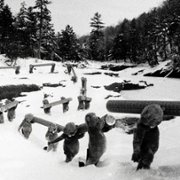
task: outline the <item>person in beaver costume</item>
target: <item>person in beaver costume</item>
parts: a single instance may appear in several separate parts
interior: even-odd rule
[[[55,125],[50,125],[52,126],[48,127],[48,131],[46,132],[45,137],[48,142],[55,140],[58,136],[58,131],[59,133],[57,126]],[[55,143],[51,144],[47,146],[46,145],[43,149],[48,151],[48,152],[52,150],[52,151],[56,151],[58,146],[58,143]]]
[[[139,120],[137,123],[137,127],[134,131],[133,144],[133,148],[132,161],[136,162],[138,163],[137,170],[142,169],[149,169],[151,164],[153,161],[154,156],[157,151],[159,147],[159,130],[158,126],[161,122],[163,119],[163,111],[161,107],[156,104],[152,104],[145,107],[142,112]]]
[[[18,129],[18,131],[22,133],[23,136],[27,139],[28,139],[32,131],[32,125],[34,122],[34,118],[33,114],[29,113],[30,114],[26,114],[23,120],[19,126]]]
[[[86,123],[89,136],[89,142],[87,152],[86,161],[85,163],[81,161],[79,163],[79,167],[83,167],[92,164],[97,165],[101,157],[104,153],[106,149],[106,138],[104,134],[104,132],[108,132],[110,130],[115,127],[115,118],[109,115],[106,115],[102,117],[101,118],[97,117],[95,113],[88,113],[85,117],[85,121]]]
[[[48,145],[50,145],[54,143],[56,143],[64,139],[63,147],[64,151],[65,156],[66,154],[66,158],[65,162],[69,162],[72,161],[72,160],[79,151],[79,139],[83,137],[84,137],[85,132],[87,131],[87,127],[86,124],[75,125],[73,122],[70,122],[66,124],[63,130],[63,134],[52,141],[48,142]]]

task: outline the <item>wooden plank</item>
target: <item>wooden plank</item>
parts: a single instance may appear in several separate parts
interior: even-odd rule
[[[71,68],[74,76],[77,77],[76,73],[75,72],[73,67]]]
[[[55,66],[55,63],[45,63],[43,64],[32,64],[29,66],[33,67],[31,66],[35,67],[48,66]]]
[[[53,106],[55,106],[61,104],[66,103],[72,100],[72,98],[68,98],[61,100],[49,103],[50,104],[44,104],[43,107],[44,109],[49,108]]]
[[[56,126],[59,132],[63,130],[64,128],[64,127],[58,124],[54,123],[51,122],[38,117],[34,116],[33,121],[33,123],[37,123],[48,127],[52,126]]]
[[[1,66],[0,65],[0,69],[16,69],[21,67],[19,66],[3,66],[5,67]]]
[[[78,99],[84,101],[91,101],[92,99],[92,98],[82,95],[78,96]]]

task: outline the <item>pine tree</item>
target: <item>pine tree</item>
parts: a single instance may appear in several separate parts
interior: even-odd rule
[[[38,44],[38,58],[41,58],[41,53],[43,53],[46,57],[48,53],[47,48],[48,47],[49,49],[49,44],[52,48],[52,42],[53,42],[52,38],[54,38],[54,34],[53,25],[51,23],[51,17],[50,12],[47,6],[48,5],[52,2],[48,0],[36,0],[36,4],[34,8],[37,9],[36,14],[37,20],[38,34],[37,32]]]
[[[131,44],[130,39],[130,22],[126,19],[125,18],[121,24],[120,23],[119,31],[114,40],[112,50],[112,58],[116,60],[122,60],[126,61],[127,58],[128,60],[130,53],[130,42]]]
[[[0,0],[0,13],[3,9],[4,5],[4,0]]]
[[[89,48],[89,53],[90,59],[99,60],[104,60],[105,56],[104,40],[104,36],[103,32],[104,24],[101,20],[101,15],[97,12],[91,20],[90,25],[92,27],[92,31],[91,31],[88,44]]]
[[[139,54],[140,46],[140,38],[137,24],[137,20],[135,19],[133,19],[130,24],[130,40],[129,38],[130,44],[129,42],[130,46],[130,50],[129,54],[131,61],[132,62],[133,62],[137,63],[138,61],[138,57],[140,53]]]
[[[73,30],[73,28],[69,25],[67,25],[64,31],[63,29],[58,35],[57,40],[58,46],[58,50],[57,52],[60,57],[62,57],[63,60],[73,60],[77,61],[81,59],[80,54],[80,47],[79,43],[77,39],[77,37]]]
[[[20,57],[26,57],[31,55],[30,48],[30,37],[28,28],[27,23],[28,25],[28,17],[26,5],[23,1],[23,3],[21,3],[21,7],[19,12],[16,17],[15,20],[14,26],[15,30],[16,33],[14,38],[11,44],[12,46],[12,43],[16,44],[16,49],[13,50],[14,51],[16,50],[17,52],[16,54]]]
[[[31,20],[31,14],[29,11],[33,12],[32,11],[32,7],[26,8],[26,4],[22,2],[21,7],[19,12],[17,15],[13,24],[13,35],[9,44],[8,45],[8,49],[6,50],[6,54],[11,60],[15,62],[18,56],[23,58],[31,56],[33,56],[33,50],[32,46],[34,42],[33,43],[32,37],[32,33],[37,34],[35,33],[37,32],[32,30],[36,27],[36,18],[32,18],[33,22]],[[31,26],[33,25],[34,27]]]
[[[4,1],[1,1],[0,8],[0,53],[5,53],[8,48],[8,45],[11,39],[10,39],[13,32],[12,31],[13,27],[13,23],[14,19],[12,15],[12,13],[8,5],[5,5],[4,7]]]
[[[33,11],[33,7],[28,7],[27,12],[27,22],[26,24],[27,28],[27,32],[29,36],[29,45],[30,53],[31,55],[29,56],[36,57],[37,57],[38,41],[37,36],[37,32],[38,28],[37,27],[37,23],[36,12]]]

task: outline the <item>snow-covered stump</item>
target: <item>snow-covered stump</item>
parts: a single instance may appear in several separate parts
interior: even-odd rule
[[[73,98],[69,98],[61,97],[61,100],[49,103],[50,102],[46,99],[43,100],[43,107],[41,108],[43,108],[45,113],[50,113],[50,109],[54,106],[62,104],[63,106],[62,105],[63,109],[63,113],[67,112],[69,109],[69,103],[72,99]]]
[[[82,85],[80,92],[80,95],[78,97],[79,104],[78,106],[78,110],[83,109],[81,110],[88,109],[89,109],[91,100],[93,99],[91,98],[86,96],[87,92],[87,78],[82,77],[81,79]]]
[[[77,76],[72,76],[71,80],[75,83],[77,82]]]
[[[85,106],[84,105],[84,99],[82,97],[84,96],[78,96],[78,103],[79,101],[78,108],[76,109],[80,110],[84,110]]]
[[[61,100],[64,100],[66,102],[62,103],[63,105],[63,113],[67,112],[69,109],[69,102],[71,101],[66,101],[66,98],[65,97],[61,97]]]
[[[89,109],[91,100],[93,99],[91,98],[86,96],[87,94],[87,78],[82,77],[81,79],[82,83],[82,86],[80,92],[80,96],[78,96],[79,105],[78,106],[78,110],[83,109],[81,110],[88,109]]]
[[[29,67],[29,73],[33,73],[34,66],[35,67],[40,67],[47,66],[51,66],[51,68],[50,72],[53,73],[55,68],[55,63],[45,63],[43,64],[30,64]]]
[[[65,65],[67,66],[67,71],[69,75],[70,75],[72,68],[73,67],[69,64]]]
[[[87,78],[82,77],[81,79],[82,83],[81,94],[84,96],[86,96],[87,88]]]
[[[12,120],[15,119],[16,113],[16,111],[15,111],[19,102],[14,103],[12,103],[16,101],[12,100],[9,100],[7,99],[5,103],[5,107],[6,106],[10,108],[7,108],[7,117],[10,122],[14,121]]]
[[[90,108],[90,103],[92,99],[93,98],[86,97],[85,102],[84,100],[85,104],[85,108],[86,110]]]
[[[44,112],[46,113],[50,113],[51,106],[49,107],[44,108]],[[49,102],[46,98],[44,99],[43,100],[43,106],[50,104],[49,103]]]
[[[9,121],[12,121],[15,117],[15,111],[19,102],[20,101],[11,100],[13,101],[9,100],[6,100],[5,104],[3,105],[4,104],[0,104],[0,123],[4,123],[4,119],[3,112],[7,112],[7,117]]]
[[[78,110],[85,110],[89,109],[91,100],[93,99],[88,97],[81,95],[79,96],[78,97],[79,106],[78,104]]]
[[[20,66],[16,66],[15,70],[15,74],[19,74],[20,72]]]
[[[1,66],[0,69],[15,69],[15,74],[19,74],[20,72],[20,66],[4,66],[6,67]]]
[[[77,81],[77,76],[75,72],[73,67],[71,67],[71,68],[73,75],[71,79],[75,84]]]
[[[67,69],[67,73],[70,75],[72,71],[72,73],[71,82],[72,80],[75,84],[77,82],[77,78],[78,79],[74,69],[72,65],[70,64],[66,64]]]
[[[55,64],[52,64],[51,69],[51,73],[53,73],[55,69]]]

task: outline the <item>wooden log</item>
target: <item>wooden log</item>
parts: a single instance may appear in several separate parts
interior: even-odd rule
[[[77,76],[75,72],[73,67],[71,67],[71,68],[73,75],[71,79],[74,83],[77,82]]]
[[[67,67],[68,74],[70,74],[72,69],[72,66],[69,64],[66,65]]]
[[[52,102],[48,104],[44,104],[43,107],[44,109],[49,108],[53,106],[55,106],[61,104],[67,103],[73,99],[71,98],[64,98],[66,99],[62,99],[58,101]]]
[[[87,78],[82,77],[81,79],[82,83],[81,94],[84,96],[86,96],[87,88]]]
[[[58,132],[62,131],[64,128],[64,127],[58,124],[54,123],[51,122],[38,117],[34,116],[33,121],[33,123],[37,123],[48,127],[56,126],[58,130]]]
[[[58,131],[56,132],[60,132],[63,131],[64,127],[56,123],[53,123],[44,119],[37,117],[31,114],[26,114],[24,118],[24,119],[19,126],[18,131],[22,130],[21,131],[22,133],[25,138],[28,139],[32,131],[32,124],[36,123],[39,124],[40,124],[49,128],[52,127],[53,127]]]
[[[81,96],[78,96],[79,105],[78,106],[78,110],[83,109],[89,109],[91,100],[92,100],[92,98],[80,95]]]
[[[15,74],[19,74],[20,72],[20,66],[16,66],[15,70]]]
[[[44,63],[42,64],[30,64],[29,67],[29,73],[33,73],[33,68],[36,67],[50,66],[51,66],[51,73],[53,73],[55,68],[55,63]]]
[[[140,114],[144,108],[146,106],[150,104],[159,104],[162,108],[164,111],[164,115],[169,115],[180,116],[180,101],[167,101],[149,100],[109,100],[106,105],[107,110],[111,112],[120,113],[131,113]]]
[[[65,102],[63,104],[63,113],[67,112],[69,109],[69,101]],[[65,97],[61,97],[61,100],[66,100],[66,98]]]
[[[18,74],[20,73],[20,66],[1,66],[0,69],[15,69],[15,73]]]
[[[44,99],[43,100],[43,106],[50,104],[49,103],[49,102],[46,98]],[[44,108],[44,112],[46,113],[50,113],[51,106],[48,108]]]

